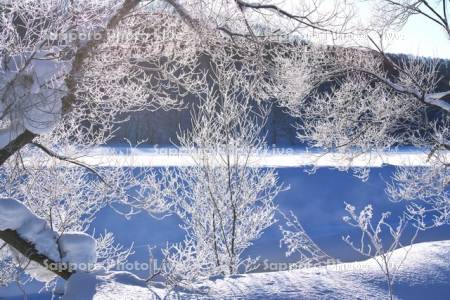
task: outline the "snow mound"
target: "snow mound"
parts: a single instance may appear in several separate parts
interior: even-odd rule
[[[57,244],[57,234],[50,228],[45,220],[36,216],[22,203],[13,199],[3,198],[0,201],[0,230],[6,230],[8,229],[16,231],[22,238],[35,245],[36,250],[40,253],[55,261],[59,261],[60,257]]]
[[[205,283],[202,288],[208,288],[208,295],[198,298],[202,299],[271,299],[388,299],[388,293],[385,279],[374,260],[366,260],[366,261],[347,263],[304,269],[267,273],[257,273],[244,275],[233,278],[225,278]],[[394,285],[394,295],[398,299],[447,299],[450,294],[450,241],[441,241],[416,244],[412,247],[405,262],[396,277]],[[403,248],[394,251],[392,260],[395,264],[401,261],[407,248]]]
[[[388,295],[385,280],[376,263],[371,259],[366,261],[347,263],[304,269],[266,273],[257,273],[219,278],[207,281],[195,287],[198,292],[188,292],[184,290],[175,290],[167,291],[162,284],[154,284],[148,287],[146,282],[129,273],[123,272],[106,272],[101,270],[91,273],[77,273],[68,280],[62,300],[68,300],[81,299],[86,300],[121,299],[133,300],[142,299],[267,299],[279,300],[290,299],[388,299]],[[397,299],[447,299],[450,292],[450,241],[441,241],[416,244],[410,251],[407,260],[397,275],[394,287],[394,294]],[[393,262],[396,263],[402,260],[406,248],[393,251]]]
[[[152,294],[145,281],[130,273],[124,272],[106,272],[103,270],[98,270],[92,273],[78,272],[71,276],[69,280],[67,281],[64,295],[60,300],[77,300],[81,299],[86,300],[95,300],[124,299],[130,300],[153,299],[160,299],[156,295]]]
[[[97,261],[96,250],[96,242],[94,238],[85,233],[81,232],[68,232],[63,234],[62,234],[58,241],[62,257],[62,262],[69,263],[71,267],[75,270],[79,270],[88,271],[92,269]]]

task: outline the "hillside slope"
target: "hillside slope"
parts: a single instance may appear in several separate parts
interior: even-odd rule
[[[372,259],[360,262],[346,263],[323,267],[267,273],[257,273],[211,280],[197,286],[199,293],[171,292],[168,296],[164,289],[154,287],[150,292],[145,286],[144,282],[121,273],[105,275],[77,275],[68,281],[65,299],[165,299],[193,299],[387,299],[387,293],[385,281],[376,264]],[[440,241],[416,244],[409,253],[408,258],[397,276],[394,292],[398,299],[447,299],[450,294],[450,241]],[[398,263],[403,257],[405,249],[398,249],[393,256],[393,262]]]

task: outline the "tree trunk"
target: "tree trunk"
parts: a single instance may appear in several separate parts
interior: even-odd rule
[[[45,268],[66,280],[74,273],[69,270],[62,264],[54,261],[50,259],[46,256],[38,252],[33,244],[23,239],[16,231],[12,230],[5,230],[0,232],[0,239],[4,240],[7,244],[15,249],[30,260],[38,263]]]

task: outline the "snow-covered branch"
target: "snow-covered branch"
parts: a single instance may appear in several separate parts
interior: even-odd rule
[[[266,111],[256,104],[241,87],[247,83],[236,78],[233,73],[221,72],[220,68],[225,67],[220,62],[216,62],[215,81],[192,116],[192,130],[181,133],[178,137],[184,149],[190,149],[196,164],[191,167],[164,170],[162,176],[165,180],[162,186],[166,198],[173,206],[172,210],[181,220],[181,227],[186,233],[185,240],[178,244],[170,245],[164,250],[166,271],[163,275],[173,284],[185,285],[214,275],[234,274],[252,270],[256,260],[243,257],[243,253],[254,241],[260,237],[264,230],[273,224],[276,207],[274,199],[283,188],[278,182],[277,175],[274,169],[261,169],[249,166],[254,155],[266,147],[261,137],[261,130],[266,118]]]
[[[409,223],[404,215],[400,217],[397,226],[392,225],[387,221],[391,214],[390,212],[384,212],[376,223],[372,223],[373,215],[373,210],[372,205],[368,205],[357,214],[355,207],[346,203],[346,211],[349,214],[342,219],[349,225],[358,229],[362,233],[357,245],[352,242],[350,236],[343,237],[343,239],[353,250],[366,257],[374,259],[386,278],[390,299],[393,300],[393,286],[396,275],[406,259],[409,252],[421,228],[417,225],[413,226],[413,231],[410,237],[406,237],[406,231]],[[402,249],[405,251],[403,259],[395,265],[392,259],[394,251],[402,247],[405,242],[408,247]],[[382,235],[388,235],[387,238]]]
[[[37,217],[25,206],[16,200],[10,199],[0,199],[0,238],[3,240],[25,257],[33,261],[46,268],[51,265],[58,266],[61,261],[60,253],[58,248],[57,239],[57,235],[48,225],[45,220]],[[67,279],[71,276],[71,272],[67,269],[57,267],[51,270],[63,278]]]
[[[321,264],[327,264],[333,259],[325,253],[308,235],[292,211],[287,215],[280,210],[279,211],[283,217],[287,227],[280,225],[279,228],[282,234],[282,238],[280,241],[280,247],[285,246],[287,249],[286,256],[290,256],[294,254],[298,255],[299,257],[298,263],[303,267],[308,267],[317,266]]]

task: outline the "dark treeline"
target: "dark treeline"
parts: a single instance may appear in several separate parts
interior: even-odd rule
[[[127,138],[133,145],[140,142],[151,145],[160,145],[160,146],[177,144],[177,132],[180,130],[189,130],[190,126],[190,111],[195,107],[197,100],[192,97],[188,97],[184,100],[186,104],[184,109],[167,111],[160,110],[156,111],[146,111],[136,112],[122,116],[123,122],[118,124],[115,138],[110,141],[112,143],[125,143]],[[281,107],[274,102],[269,115],[265,129],[266,139],[268,145],[283,146],[300,146],[303,144],[296,137],[296,133],[295,124],[299,121],[287,113],[285,108]],[[450,89],[450,60],[446,60],[439,63],[438,78],[442,79],[438,83],[437,91],[445,91]],[[432,118],[439,118],[440,112],[438,110],[430,108],[427,117]],[[407,55],[390,55],[394,61],[407,58]]]

